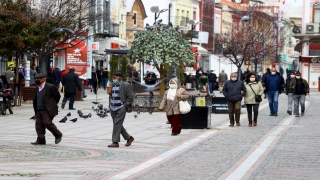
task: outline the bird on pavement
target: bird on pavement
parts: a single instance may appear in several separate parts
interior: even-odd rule
[[[149,114],[152,114],[153,113],[153,109],[151,107],[149,110]]]
[[[86,119],[90,116],[86,115],[82,115],[81,117],[85,119]]]
[[[96,114],[101,118],[103,118],[109,115],[101,113],[100,113]]]
[[[91,119],[92,114],[90,113],[89,112],[88,117],[90,117]]]
[[[60,120],[59,123],[65,123],[67,120],[67,116],[66,116]]]
[[[106,113],[110,113],[110,110],[106,108],[104,108],[104,110]]]
[[[77,121],[77,118],[73,118],[75,119],[71,119],[70,121],[75,122]]]
[[[134,114],[134,117],[137,118],[139,116],[136,114]]]
[[[143,112],[145,113],[147,109],[144,107]]]
[[[140,108],[138,108],[136,110],[138,115],[139,113],[140,115]]]
[[[82,111],[80,110],[77,111],[78,114],[82,114]]]
[[[70,117],[71,115],[70,111],[66,116]]]
[[[99,104],[99,102],[91,102],[94,104]]]
[[[36,119],[36,116],[33,116],[29,119],[34,120]]]

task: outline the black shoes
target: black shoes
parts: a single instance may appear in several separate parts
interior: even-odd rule
[[[278,116],[277,112],[276,114],[275,112],[274,116]]]
[[[301,112],[301,116],[304,116],[304,112]]]
[[[74,108],[69,108],[69,110],[77,110]]]
[[[65,103],[62,103],[61,108],[64,109],[65,105]]]
[[[292,115],[292,111],[287,110],[289,111],[286,112],[290,115]]]
[[[31,142],[32,145],[46,145],[46,144],[45,140],[44,142],[34,141],[36,142]]]
[[[84,95],[83,98],[86,98],[87,96],[88,95]]]
[[[55,139],[55,144],[59,144],[57,143],[61,142],[62,138],[62,133],[60,137]]]

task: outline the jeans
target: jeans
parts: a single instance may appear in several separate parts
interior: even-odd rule
[[[293,95],[293,93],[288,93],[288,111],[292,111]]]
[[[68,99],[69,98],[70,98],[69,107],[69,109],[72,109],[73,107],[74,102],[76,94],[77,93],[65,93],[62,103],[66,103]]]
[[[215,89],[215,82],[209,82],[210,91],[211,95]]]
[[[104,90],[106,90],[106,89],[108,82],[108,78],[102,78],[102,81]]]
[[[259,109],[259,104],[246,104],[247,112],[248,120],[251,121],[252,121],[252,111],[253,109],[254,116],[254,120],[257,120]]]
[[[304,112],[305,110],[305,100],[306,96],[304,95],[298,95],[294,94],[293,96],[294,102],[294,113],[295,115],[299,115],[299,102],[301,106],[301,112]]]
[[[276,91],[268,91],[267,93],[269,104],[270,114],[272,114],[272,115],[277,113],[278,111],[278,102],[279,92],[278,90]]]

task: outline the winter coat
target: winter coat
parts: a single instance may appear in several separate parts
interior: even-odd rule
[[[35,75],[36,77],[37,71],[32,69],[30,71],[30,86],[33,85],[35,85],[36,84],[35,79]]]
[[[208,76],[209,82],[213,83],[217,83],[216,82],[217,77],[215,73],[209,73]]]
[[[76,89],[78,86],[78,90],[81,91],[82,91],[82,89],[78,75],[71,71],[70,71],[62,77],[62,81],[61,82],[64,87],[64,92],[67,93],[76,93]]]
[[[300,79],[298,80],[302,80],[305,88],[305,93],[310,93],[309,85],[307,81],[304,79]],[[291,87],[296,86],[296,83],[297,79],[295,78],[293,79],[292,80],[290,84],[291,89],[292,89],[293,94],[295,94],[295,88],[293,88]]]
[[[227,99],[227,101],[241,101],[243,96],[243,94],[241,94],[241,91],[244,91],[244,95],[246,92],[246,88],[245,90],[244,83],[242,81],[238,80],[235,81],[229,80],[224,84],[223,90],[223,94]]]
[[[288,78],[287,80],[286,78],[286,85],[285,83],[286,87],[286,95],[288,95],[288,93],[293,93],[293,90],[290,86],[290,84],[292,80],[292,78]]]
[[[47,110],[51,118],[54,118],[58,113],[58,104],[61,97],[60,94],[55,86],[51,84],[48,83],[47,82],[42,90],[43,92],[44,90],[44,102]],[[36,92],[34,98],[33,102],[33,106],[35,114],[36,114],[37,110],[37,94]],[[39,91],[39,87],[37,86],[36,90],[37,92]]]
[[[284,82],[284,78],[279,74],[281,73],[277,73],[274,75],[278,77],[278,90],[280,95],[283,90],[284,92],[284,86],[285,86]],[[270,73],[266,73],[264,78],[262,80],[262,86],[266,88],[266,93],[268,90],[269,80],[270,76],[274,76]]]
[[[180,110],[179,109],[179,98],[176,96],[175,95],[174,101],[169,100],[167,99],[167,95],[168,91],[166,91],[160,104],[159,109],[165,109],[166,113],[167,116],[181,114]],[[178,88],[176,94],[176,95],[179,94],[180,92],[181,96],[181,100],[187,100],[189,97],[190,96],[186,94],[187,92],[186,90],[182,88]]]
[[[226,73],[222,72],[219,74],[219,82],[224,82],[228,81],[228,75]]]
[[[248,83],[244,83],[246,89],[246,93],[244,97],[244,103],[247,104],[258,104],[261,102],[256,102],[255,99],[255,95],[256,94],[261,96],[264,92],[262,85],[262,83],[258,81],[259,82],[254,81],[256,82],[251,82],[247,84]],[[250,87],[251,84],[252,89]],[[253,89],[253,91],[251,90]],[[255,92],[255,94],[253,93]]]

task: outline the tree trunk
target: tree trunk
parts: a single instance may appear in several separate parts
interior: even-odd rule
[[[254,63],[255,69],[255,75],[257,75],[257,63],[259,62],[255,61]]]

